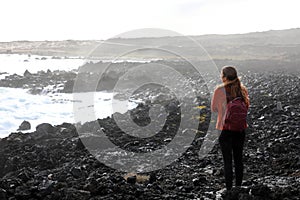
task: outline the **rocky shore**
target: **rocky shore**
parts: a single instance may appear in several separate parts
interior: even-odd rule
[[[7,137],[0,140],[0,199],[6,200],[63,199],[70,200],[89,199],[93,200],[102,199],[239,199],[247,200],[266,199],[299,199],[300,193],[300,141],[299,74],[291,74],[279,72],[261,73],[243,74],[243,81],[248,88],[251,100],[251,105],[249,113],[249,127],[247,131],[244,155],[245,167],[245,174],[243,186],[226,193],[222,192],[224,184],[221,154],[218,143],[205,159],[199,159],[198,153],[208,127],[210,112],[208,102],[201,108],[201,116],[207,116],[199,120],[199,128],[195,132],[195,139],[185,153],[170,165],[162,169],[147,173],[138,174],[122,172],[111,168],[103,164],[104,160],[97,160],[86,148],[81,141],[82,135],[77,133],[86,133],[85,137],[91,137],[100,127],[113,143],[129,151],[140,151],[155,150],[167,144],[172,140],[180,122],[180,105],[176,101],[168,102],[175,104],[177,108],[169,110],[166,123],[163,128],[158,134],[146,139],[139,139],[126,135],[117,125],[113,117],[98,120],[79,125],[64,123],[60,125],[42,124],[36,127],[36,131],[29,133],[16,132]],[[136,109],[129,111],[133,120],[142,127],[149,122],[149,107],[141,103]]]
[[[61,93],[83,92],[100,91],[109,91],[113,90],[115,85],[121,76],[125,74],[128,70],[141,64],[140,62],[118,62],[114,63],[110,62],[104,62],[100,61],[95,63],[91,62],[86,63],[77,70],[68,71],[58,70],[52,71],[48,69],[47,71],[42,70],[32,74],[27,68],[22,75],[16,74],[5,75],[3,72],[4,78],[0,80],[0,87],[7,87],[28,89],[28,92],[32,94]],[[172,66],[180,72],[184,73],[186,76],[191,77],[193,76],[193,80],[201,79],[202,78],[192,74],[199,74],[194,71],[189,70],[191,67],[186,64],[188,63],[181,61],[151,61],[150,63]],[[133,78],[142,80],[149,77],[134,75],[136,76]],[[91,85],[91,83],[99,81],[97,85]],[[74,85],[77,81],[77,86],[74,92]],[[110,69],[107,69],[108,65]],[[203,65],[205,65],[204,61]]]
[[[50,71],[49,69],[46,71],[40,71],[36,73],[32,73],[26,69],[23,75],[13,74],[5,76],[5,78],[0,80],[0,87],[4,87],[19,88],[28,89],[31,94],[53,93],[58,92],[63,92],[65,85],[68,80],[72,80],[76,78],[76,73],[73,71],[69,72],[56,70],[57,71]]]

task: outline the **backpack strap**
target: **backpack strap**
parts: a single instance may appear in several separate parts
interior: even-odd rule
[[[230,101],[233,101],[238,99],[242,99],[242,98],[238,96],[239,97],[237,97]]]

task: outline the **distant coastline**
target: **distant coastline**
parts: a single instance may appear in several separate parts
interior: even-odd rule
[[[255,32],[243,34],[217,35],[217,34],[193,36],[186,36],[198,42],[210,54],[213,59],[246,60],[256,59],[263,60],[276,60],[287,61],[300,58],[300,28],[293,28],[295,29],[278,30],[274,30],[262,32]],[[111,58],[118,54],[120,47],[123,51],[130,46],[142,47],[145,43],[150,44],[154,47],[159,48],[163,48],[166,46],[176,49],[177,48],[185,48],[186,51],[192,51],[195,46],[184,38],[187,38],[183,36],[172,36],[168,37],[156,37],[134,38],[113,38],[105,41],[99,40],[75,40],[53,41],[24,41],[0,42],[0,53],[8,54],[32,54],[64,57],[66,56],[86,58],[93,49],[100,45],[105,45],[106,51],[94,56],[102,60]],[[149,55],[141,54],[139,57],[149,58],[153,55]],[[180,47],[175,45],[179,42],[185,45]]]

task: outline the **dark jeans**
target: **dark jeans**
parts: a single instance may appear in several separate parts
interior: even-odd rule
[[[243,154],[243,147],[245,139],[245,131],[239,132],[230,131],[226,130],[222,130],[220,135],[219,137],[219,141],[221,148],[222,153],[224,162],[224,171],[225,177],[226,187],[228,190],[232,188],[233,175],[232,168],[232,157],[233,157],[235,169],[236,182],[236,186],[241,186],[243,177],[243,160],[242,162]]]

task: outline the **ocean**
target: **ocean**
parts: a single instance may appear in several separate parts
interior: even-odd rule
[[[31,122],[31,130],[26,131],[29,132],[34,131],[36,126],[41,123],[49,123],[53,125],[58,125],[64,122],[75,123],[74,114],[74,107],[79,108],[82,106],[73,104],[79,104],[82,102],[73,101],[73,94],[67,93],[59,93],[43,92],[39,95],[33,95],[29,93],[27,89],[16,88],[0,87],[0,114],[1,118],[0,123],[0,138],[6,137],[12,132],[16,132],[20,124],[25,120]],[[31,73],[35,73],[41,70],[47,71],[49,68],[51,71],[58,70],[63,70],[68,71],[77,69],[85,63],[85,60],[81,58],[54,58],[50,56],[27,55],[13,54],[0,54],[0,73],[5,72],[9,74],[1,74],[0,79],[2,79],[6,76],[14,73],[22,75],[26,69]],[[93,94],[94,98],[92,105],[82,105],[84,109],[87,107],[92,109],[91,112],[93,115],[82,120],[81,123],[94,120],[98,118],[104,118],[110,116],[114,112],[118,112],[122,113],[138,105],[134,102],[129,102],[126,110],[124,106],[119,108],[115,106],[113,111],[112,103],[118,103],[117,99],[113,101],[112,100],[114,94],[109,92],[96,92]],[[86,94],[82,93],[81,95],[85,96]]]

